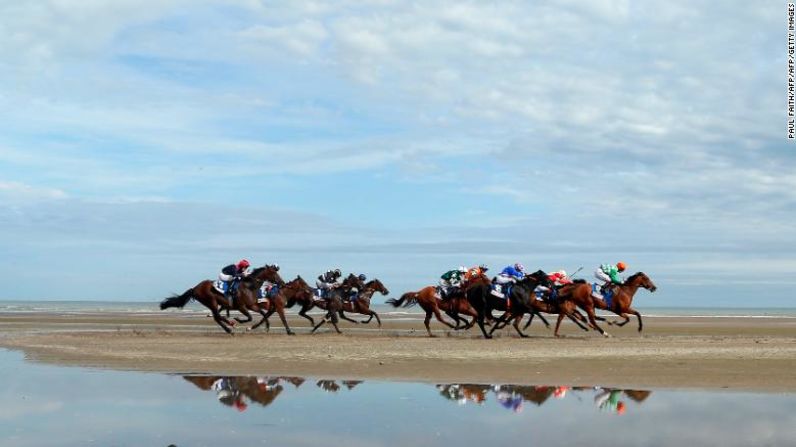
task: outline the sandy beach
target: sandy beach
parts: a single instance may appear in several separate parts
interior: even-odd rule
[[[0,347],[23,351],[28,359],[44,363],[172,373],[305,375],[325,378],[402,380],[400,381],[591,385],[644,388],[693,388],[796,392],[796,318],[710,317],[646,317],[643,335],[637,332],[635,320],[623,328],[605,326],[614,337],[605,340],[594,332],[584,333],[571,324],[563,326],[564,338],[557,339],[537,321],[529,331],[530,339],[519,339],[511,328],[499,332],[494,340],[483,340],[477,329],[466,332],[447,331],[432,321],[437,338],[428,338],[420,318],[385,318],[383,326],[342,323],[343,336],[331,333],[329,324],[316,335],[308,335],[308,323],[290,315],[289,322],[299,335],[288,337],[277,318],[272,320],[271,331],[247,332],[239,326],[234,337],[225,334],[203,314],[172,312],[147,314],[99,313],[80,315],[37,314],[29,313],[0,315]]]

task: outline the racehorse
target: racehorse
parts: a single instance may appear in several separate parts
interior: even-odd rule
[[[380,318],[377,313],[370,309],[370,301],[373,294],[378,291],[383,295],[389,295],[389,290],[377,278],[366,283],[356,299],[344,301],[338,315],[344,320],[358,324],[360,322],[347,317],[343,312],[358,313],[365,315],[369,315],[369,319],[361,321],[361,323],[367,324],[375,317],[380,328],[381,326]],[[327,305],[325,301],[319,301],[314,304],[323,309],[327,309]]]
[[[563,287],[559,290],[559,299],[565,299],[573,301],[576,305],[585,311],[589,317],[590,325],[607,337],[609,334],[597,326],[594,313],[594,307],[610,311],[624,318],[624,322],[618,323],[608,322],[622,327],[629,322],[629,313],[637,316],[639,324],[638,331],[641,332],[643,327],[642,320],[640,313],[631,307],[633,297],[640,286],[654,293],[658,288],[642,271],[630,276],[623,284],[613,286],[614,294],[610,306],[602,299],[592,296],[592,286],[583,280]],[[596,319],[605,320],[602,316]],[[562,321],[560,315],[558,325]]]
[[[187,290],[181,295],[174,295],[163,300],[160,304],[161,310],[173,307],[183,308],[192,298],[210,310],[215,322],[228,334],[233,335],[231,328],[235,323],[220,314],[219,310],[233,308],[238,310],[249,319],[245,320],[235,317],[237,321],[243,323],[252,319],[247,309],[251,308],[257,303],[252,304],[246,299],[236,299],[233,307],[226,297],[213,286],[213,280],[203,280],[195,286]],[[256,269],[240,282],[238,293],[243,289],[244,293],[239,295],[246,295],[246,290],[254,287],[258,288],[266,280],[278,284],[284,284],[278,273],[279,266],[268,265]]]
[[[325,306],[327,313],[321,321],[312,329],[311,333],[313,333],[329,319],[338,334],[342,333],[337,326],[338,316],[342,308],[342,298],[345,294],[349,294],[352,288],[359,290],[364,290],[364,283],[355,275],[351,274],[343,281],[340,286],[328,291],[329,295],[322,304],[322,300],[317,300],[314,302],[317,307]]]
[[[456,298],[462,296],[461,291],[445,300],[440,299],[435,286],[428,286],[417,291],[404,293],[400,299],[390,299],[385,302],[397,308],[401,306],[408,307],[419,304],[426,313],[424,324],[430,337],[435,337],[430,330],[430,322],[432,313],[438,321],[453,329],[460,329],[458,313],[469,315],[473,317],[473,321],[463,327],[463,329],[469,329],[474,324],[477,313],[472,307],[466,299]],[[444,311],[456,321],[456,327],[443,319],[440,310]]]
[[[252,331],[264,323],[266,324],[266,330],[270,331],[270,323],[268,319],[274,312],[277,312],[286,330],[288,335],[295,335],[288,325],[285,313],[285,308],[291,306],[287,304],[300,299],[305,300],[312,300],[312,292],[301,277],[297,275],[297,278],[286,283],[279,287],[276,294],[265,299],[263,303],[258,305],[267,309],[267,313],[265,313],[262,320],[250,328]],[[304,316],[309,318],[309,316],[303,315]]]
[[[519,329],[519,324],[523,315],[527,313],[531,313],[531,319],[526,327],[529,325],[535,315],[539,315],[543,322],[549,327],[547,321],[541,316],[540,311],[553,314],[566,315],[582,329],[587,330],[573,315],[576,315],[585,321],[584,317],[577,312],[575,304],[570,301],[560,300],[555,304],[537,300],[534,291],[540,284],[552,289],[553,285],[545,272],[539,270],[531,274],[526,275],[512,286],[508,297],[501,302],[493,302],[497,305],[508,303],[506,311],[498,320],[491,330],[490,335],[497,329],[501,327],[501,323],[507,323],[513,320],[513,326],[519,335],[524,338],[529,337]],[[557,329],[555,335],[558,336]]]

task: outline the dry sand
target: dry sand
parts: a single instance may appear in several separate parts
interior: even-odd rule
[[[301,375],[325,378],[409,380],[442,383],[497,383],[565,385],[599,385],[626,388],[720,388],[796,392],[796,318],[730,318],[646,317],[643,336],[637,332],[635,320],[623,328],[605,326],[614,337],[606,340],[594,332],[584,333],[569,323],[563,328],[564,338],[554,339],[551,331],[535,322],[528,339],[520,339],[509,329],[498,332],[495,340],[483,340],[477,328],[466,333],[443,331],[439,324],[431,322],[439,338],[428,338],[421,320],[386,319],[382,328],[342,323],[343,336],[323,328],[319,334],[307,335],[308,322],[291,316],[288,321],[299,334],[289,338],[276,318],[270,332],[246,332],[239,326],[234,337],[224,334],[210,319],[195,313],[166,312],[151,315],[104,313],[81,315],[28,314],[0,315],[0,346],[23,351],[28,359],[49,363],[146,371],[240,375]]]

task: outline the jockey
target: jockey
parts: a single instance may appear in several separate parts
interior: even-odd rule
[[[357,287],[352,287],[348,296],[343,299],[345,300],[349,300],[353,302],[359,297],[359,292],[361,291],[356,288]],[[362,274],[358,274],[358,279],[364,284],[367,279],[366,275]]]
[[[451,270],[441,275],[439,283],[442,298],[445,299],[457,288],[461,286],[463,276],[467,271],[466,267],[461,266],[457,269]]]
[[[464,277],[464,283],[467,283],[480,276],[485,274],[488,269],[487,265],[482,264],[472,267],[465,272]]]
[[[566,271],[562,270],[559,270],[548,275],[548,279],[553,282],[554,286],[559,287],[568,284],[572,284],[573,282],[567,275]]]
[[[560,270],[554,272],[547,275],[547,277],[552,283],[554,287],[552,290],[546,286],[542,285],[537,286],[536,291],[544,292],[543,298],[550,298],[555,299],[556,295],[556,289],[564,285],[572,283],[572,279],[568,278],[567,274],[564,270]]]
[[[323,274],[319,275],[316,281],[316,286],[321,292],[323,298],[327,298],[332,290],[340,286],[341,284],[339,280],[342,274],[340,268],[336,268],[332,270],[329,270]]]
[[[525,273],[525,269],[523,265],[519,263],[515,263],[504,268],[499,275],[495,278],[495,282],[500,286],[500,290],[495,292],[494,294],[502,298],[506,292],[508,284],[512,284],[524,278]]]
[[[250,264],[248,260],[242,259],[237,263],[228,265],[222,269],[218,276],[221,281],[225,283],[226,296],[233,297],[236,290],[241,279],[249,274],[249,269]]]
[[[606,288],[611,285],[616,284],[622,284],[622,281],[619,276],[619,273],[623,272],[626,268],[626,264],[623,262],[619,262],[615,265],[609,264],[602,264],[594,273],[595,277],[600,281],[601,287],[601,291],[603,295]]]

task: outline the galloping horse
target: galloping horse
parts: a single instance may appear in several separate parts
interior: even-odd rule
[[[477,316],[476,312],[466,299],[459,299],[453,296],[443,301],[437,293],[436,286],[427,286],[415,292],[408,292],[403,294],[400,299],[390,299],[385,302],[397,308],[401,306],[408,307],[419,304],[426,313],[424,324],[430,337],[435,337],[430,330],[430,322],[432,313],[438,321],[453,329],[459,329],[459,319],[457,315],[459,313],[465,314],[474,317],[473,321],[463,327],[466,329],[471,328]],[[444,311],[456,320],[456,327],[443,319],[440,310]]]
[[[311,333],[313,333],[329,319],[339,335],[342,333],[337,326],[338,316],[342,309],[342,297],[350,292],[353,287],[359,290],[364,290],[364,283],[355,275],[351,274],[343,281],[340,286],[329,291],[329,297],[325,300],[317,300],[313,303],[319,307],[326,309],[327,313],[320,323],[313,327]]]
[[[183,308],[192,298],[210,310],[216,323],[226,332],[232,335],[231,327],[236,324],[220,314],[219,309],[226,309],[235,308],[249,319],[244,320],[236,317],[237,321],[243,323],[252,319],[247,309],[256,307],[256,298],[252,304],[245,291],[255,288],[259,288],[262,283],[267,280],[277,284],[284,284],[278,273],[279,267],[270,265],[255,269],[248,277],[242,279],[238,292],[238,298],[233,308],[230,303],[222,293],[215,289],[211,280],[203,280],[195,286],[187,290],[181,295],[177,295],[164,299],[160,304],[161,310],[173,307]]]
[[[582,329],[589,330],[573,317],[576,315],[585,321],[584,317],[577,312],[574,302],[560,300],[557,304],[536,300],[534,291],[540,284],[552,289],[553,285],[545,272],[539,270],[526,276],[512,287],[508,297],[502,301],[510,303],[505,314],[499,318],[497,322],[490,332],[490,336],[497,329],[501,327],[501,323],[514,321],[513,326],[519,335],[524,338],[529,337],[519,329],[519,324],[523,315],[527,313],[531,313],[531,322],[535,315],[539,315],[543,322],[549,327],[547,321],[541,316],[540,311],[552,314],[566,315]],[[554,335],[558,336],[557,330]]]
[[[360,291],[358,297],[354,300],[347,301],[343,302],[342,307],[339,313],[340,317],[345,320],[356,323],[361,323],[357,321],[347,317],[343,312],[357,313],[365,315],[369,315],[369,319],[360,322],[367,324],[375,317],[380,328],[381,326],[380,318],[377,313],[370,309],[370,301],[373,294],[378,291],[383,295],[389,295],[389,290],[378,279],[374,279],[364,284],[364,289]],[[324,308],[321,304],[319,307]]]
[[[640,286],[654,293],[658,288],[642,271],[630,276],[622,285],[614,286],[614,294],[610,306],[602,299],[593,296],[591,285],[585,282],[578,282],[562,287],[559,292],[559,298],[573,301],[579,307],[585,311],[589,317],[590,325],[606,336],[610,336],[595,323],[594,307],[610,311],[624,318],[623,322],[615,324],[622,327],[629,322],[629,313],[637,316],[639,324],[638,331],[641,332],[643,327],[640,313],[631,307],[633,297]],[[561,320],[559,316],[556,332]],[[596,319],[605,320],[601,316]]]
[[[274,312],[277,312],[286,330],[288,335],[295,335],[288,325],[285,313],[285,308],[291,306],[287,304],[293,302],[299,299],[312,299],[312,292],[300,276],[280,286],[276,294],[268,299],[259,306],[268,309],[262,320],[250,328],[252,331],[264,323],[266,324],[266,331],[270,330],[270,323],[268,319]]]

